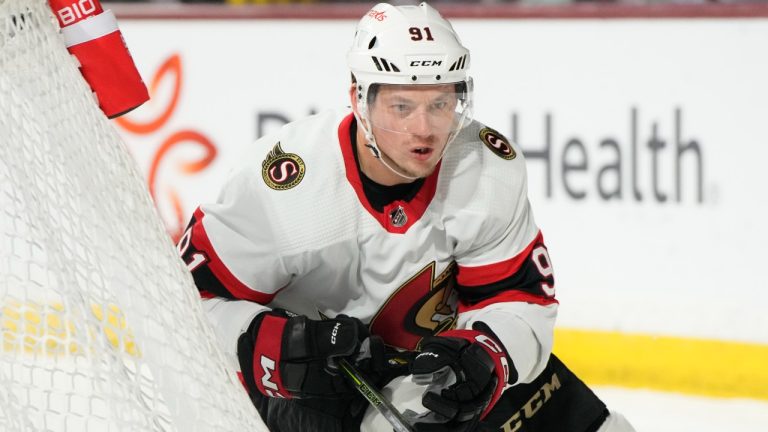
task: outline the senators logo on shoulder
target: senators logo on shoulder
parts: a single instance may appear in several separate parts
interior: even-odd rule
[[[480,138],[485,145],[498,156],[506,160],[511,160],[516,157],[516,153],[503,135],[491,128],[485,127],[479,133]]]
[[[305,174],[305,165],[303,160],[296,154],[284,152],[279,141],[278,142],[269,153],[266,158],[262,163],[262,176],[268,187],[277,190],[285,190],[293,188],[300,183]]]

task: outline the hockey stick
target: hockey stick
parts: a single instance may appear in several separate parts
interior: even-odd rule
[[[338,363],[345,376],[355,387],[369,402],[372,406],[378,410],[393,427],[396,432],[414,432],[412,427],[398,410],[377,390],[367,380],[353,365],[349,363],[346,359],[342,358]]]

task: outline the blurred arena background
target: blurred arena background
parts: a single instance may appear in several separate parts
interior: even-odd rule
[[[431,2],[451,19],[472,55],[471,73],[476,85],[475,117],[519,143],[528,159],[530,196],[556,268],[560,314],[554,351],[641,431],[768,431],[768,280],[765,269],[768,256],[768,169],[768,127],[765,118],[768,111],[768,2],[687,0],[655,1],[480,0]],[[141,167],[170,235],[177,239],[196,204],[213,199],[239,152],[259,137],[286,122],[320,110],[345,107],[349,79],[344,59],[357,20],[375,2],[275,1],[157,1],[105,3],[117,14],[124,36],[152,96],[152,101],[114,122]]]

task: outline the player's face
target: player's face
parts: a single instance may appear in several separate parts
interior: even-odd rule
[[[425,177],[432,173],[440,159],[449,137],[455,130],[457,123],[457,113],[458,97],[455,84],[444,85],[382,85],[368,109],[371,130],[382,153],[399,171],[412,177]]]

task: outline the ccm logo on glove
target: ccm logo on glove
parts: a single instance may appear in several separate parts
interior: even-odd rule
[[[261,381],[263,387],[268,396],[273,397],[285,397],[279,393],[279,388],[277,384],[271,380],[275,369],[275,361],[263,355],[260,362],[262,368],[263,374]]]
[[[502,383],[507,383],[509,379],[509,363],[506,357],[506,354],[496,341],[489,337],[483,334],[475,335],[475,340],[484,346],[493,353],[499,355],[498,361],[501,366],[502,374]]]
[[[339,328],[341,325],[341,323],[336,323],[336,324],[333,329],[331,335],[331,344],[336,344],[336,337],[338,333]]]
[[[431,352],[423,352],[416,357],[417,359],[422,357],[425,356],[431,356],[435,358],[438,358],[439,356],[438,354]]]

